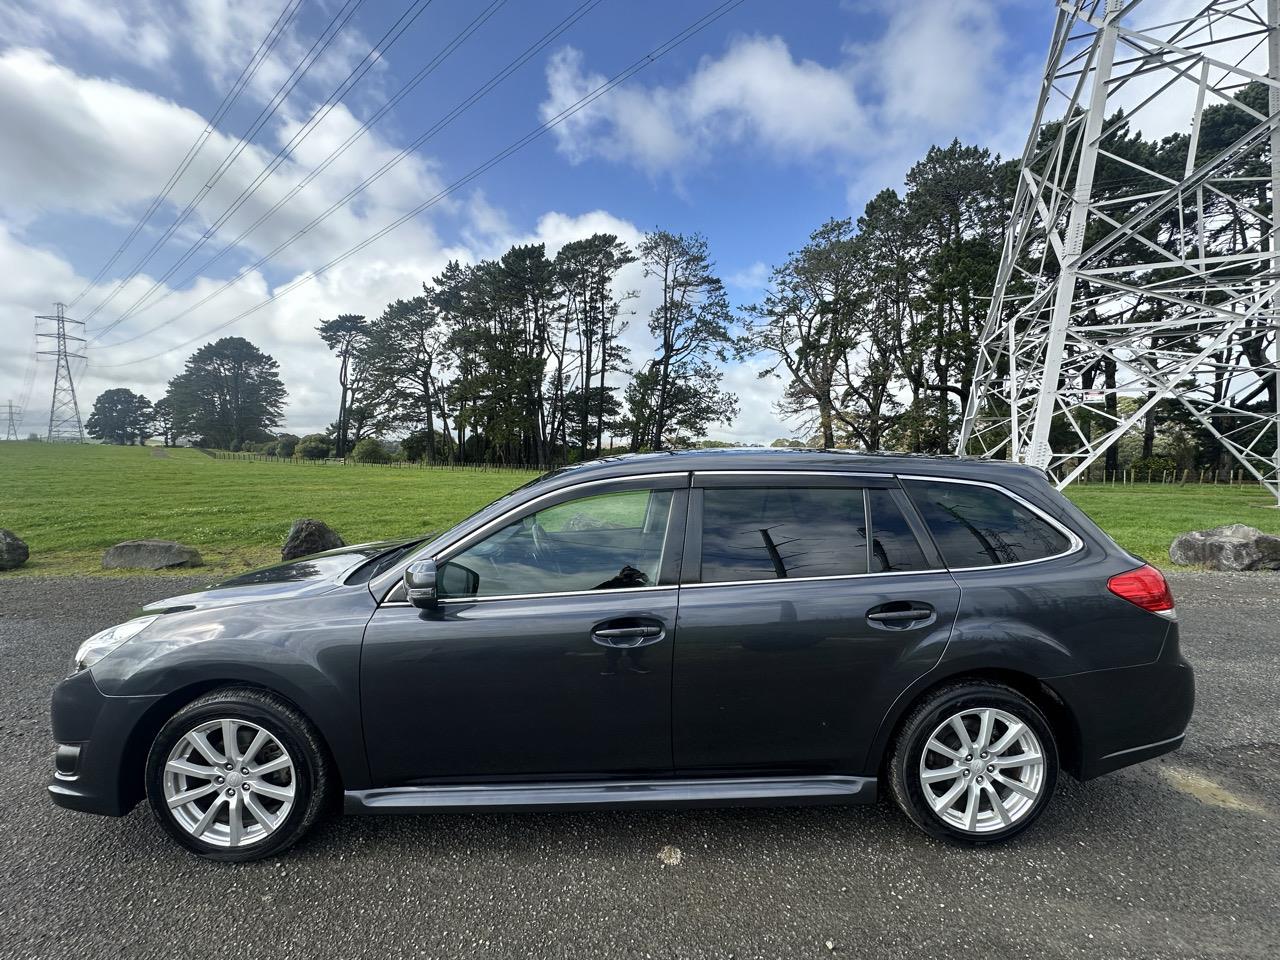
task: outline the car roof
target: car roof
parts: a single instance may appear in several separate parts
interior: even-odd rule
[[[1010,471],[1044,477],[1043,471],[1013,462],[954,456],[928,456],[919,454],[789,448],[751,448],[720,448],[628,454],[604,457],[564,467],[547,474],[533,484],[542,488],[581,483],[586,481],[659,473],[691,471],[751,471],[784,472],[822,471],[934,476],[997,481],[1010,477]]]

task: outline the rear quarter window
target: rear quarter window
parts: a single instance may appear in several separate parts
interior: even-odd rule
[[[1039,560],[1068,552],[1071,540],[1055,527],[1009,496],[992,487],[942,481],[904,480],[903,484],[950,568],[980,567]]]

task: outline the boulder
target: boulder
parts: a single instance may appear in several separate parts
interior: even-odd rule
[[[27,544],[8,529],[0,529],[0,570],[8,570],[17,568],[26,562],[29,557],[29,550]]]
[[[195,548],[172,541],[152,539],[125,541],[108,549],[104,554],[102,563],[103,569],[147,569],[156,570],[174,568],[197,567],[203,565],[202,557]]]
[[[1237,523],[1202,531],[1194,531],[1177,536],[1170,548],[1169,556],[1174,563],[1182,565],[1201,565],[1213,570],[1232,571],[1265,570],[1280,570],[1280,537],[1267,534],[1253,527]]]
[[[309,518],[294,520],[282,549],[282,560],[287,561],[346,546],[345,541],[322,521]]]

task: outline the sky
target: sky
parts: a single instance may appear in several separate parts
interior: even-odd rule
[[[377,316],[391,299],[413,295],[449,261],[497,256],[513,243],[545,242],[551,255],[567,241],[605,230],[634,245],[647,229],[703,233],[736,307],[759,300],[769,272],[829,217],[856,216],[879,189],[897,186],[930,144],[960,139],[1009,156],[1022,152],[1052,26],[1053,4],[1039,0],[747,0],[517,152],[482,170],[486,162],[719,6],[713,0],[256,0],[0,0],[0,403],[27,401],[23,432],[44,430],[52,387],[53,361],[32,363],[33,319],[61,300],[88,327],[88,363],[75,365],[82,415],[102,390],[122,385],[157,400],[191,351],[220,336],[244,335],[278,360],[289,397],[282,428],[302,435],[336,419],[338,366],[314,332],[319,321],[345,312]],[[741,399],[738,419],[711,432],[717,438],[756,444],[799,433],[774,410],[783,383],[759,376],[765,360],[728,364],[724,382]],[[639,291],[626,337],[637,363],[648,347],[643,325],[654,294],[637,265],[620,277],[619,289]],[[199,149],[142,228],[125,243],[196,144]],[[264,57],[254,56],[283,11],[286,24]],[[385,174],[344,204],[353,187],[386,164]],[[523,58],[500,82],[489,80]]]

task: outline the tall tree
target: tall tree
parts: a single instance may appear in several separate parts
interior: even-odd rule
[[[353,399],[351,388],[351,367],[353,358],[368,335],[364,315],[342,314],[331,320],[322,321],[317,329],[321,338],[331,350],[337,354],[339,362],[340,403],[336,428],[336,457],[345,457],[348,445],[348,421]]]
[[[114,444],[128,445],[145,442],[151,434],[152,406],[146,397],[124,388],[112,388],[100,394],[94,402],[93,409],[86,423],[86,429],[90,436]]]
[[[705,237],[656,231],[646,235],[638,250],[647,277],[659,280],[661,298],[650,314],[648,329],[657,342],[656,353],[641,366],[627,391],[632,449],[661,449],[669,443],[704,437],[711,423],[729,421],[737,412],[737,398],[722,389],[723,370],[714,361],[726,362],[738,346],[733,330],[733,316],[721,281],[716,277]]]
[[[161,439],[165,447],[175,446],[176,438],[174,427],[172,405],[167,396],[157,401],[153,406],[153,413],[152,428]]]
[[[281,423],[286,391],[278,375],[278,363],[243,337],[227,337],[201,347],[186,362],[184,372],[170,380],[167,398],[173,410],[174,426],[178,433],[200,437],[205,445],[225,448],[237,443],[269,439],[269,429]]]

